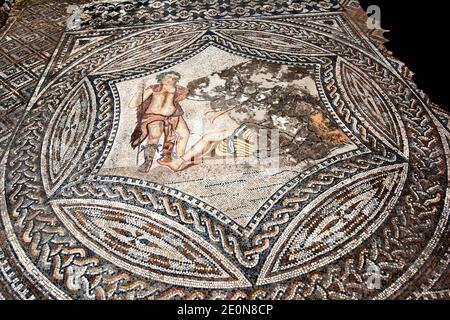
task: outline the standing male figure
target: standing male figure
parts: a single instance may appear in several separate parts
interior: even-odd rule
[[[137,109],[137,125],[131,136],[131,145],[133,149],[141,145],[147,138],[147,142],[144,147],[144,164],[140,166],[140,172],[149,172],[153,162],[155,155],[158,150],[158,143],[164,133],[164,139],[161,162],[171,161],[174,147],[176,143],[176,155],[184,155],[190,133],[189,129],[183,117],[184,112],[180,106],[180,102],[187,98],[188,93],[188,89],[177,84],[181,77],[181,74],[171,71],[159,74],[157,77],[158,84],[148,86],[143,93],[138,92],[132,99],[129,106]]]

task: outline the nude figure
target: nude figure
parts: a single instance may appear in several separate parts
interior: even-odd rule
[[[180,154],[179,158],[167,160],[163,159],[157,161],[159,164],[168,168],[174,172],[183,170],[193,165],[203,162],[205,158],[245,157],[251,156],[256,150],[256,135],[255,131],[249,128],[246,124],[242,124],[242,125],[229,128],[224,128],[215,132],[206,134],[184,154]],[[224,115],[224,112],[216,112],[212,119]],[[210,124],[213,124],[214,120],[212,120]]]
[[[183,117],[184,112],[180,106],[180,102],[187,98],[188,93],[187,89],[177,84],[181,77],[177,72],[166,72],[157,76],[158,84],[147,86],[144,91],[136,94],[132,99],[129,106],[137,109],[137,124],[130,141],[132,147],[135,148],[140,145],[147,139],[144,149],[144,164],[138,169],[142,172],[149,172],[151,168],[155,154],[158,150],[158,144],[161,138],[164,134],[164,140],[161,159],[165,161],[170,161],[174,147],[176,146],[176,153],[180,155],[184,154],[190,133],[189,129]]]

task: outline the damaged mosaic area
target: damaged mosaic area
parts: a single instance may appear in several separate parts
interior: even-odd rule
[[[269,62],[245,59],[210,46],[193,57],[164,72],[175,72],[181,75],[180,84],[185,83],[189,93],[181,105],[189,133],[186,150],[196,147],[208,137],[223,134],[229,136],[244,126],[251,129],[267,147],[266,156],[251,158],[255,152],[250,144],[246,145],[248,153],[237,148],[246,141],[237,138],[236,154],[227,158],[230,141],[220,142],[214,151],[215,155],[200,154],[200,163],[175,172],[157,162],[156,157],[150,170],[144,173],[136,168],[136,152],[128,142],[130,134],[138,121],[135,108],[129,108],[130,100],[151,82],[158,83],[154,76],[117,83],[120,118],[112,149],[99,174],[105,175],[138,178],[156,182],[190,195],[219,210],[244,229],[256,213],[279,189],[306,169],[326,160],[359,149],[335,123],[320,98],[315,79],[319,76],[311,67],[289,66]],[[138,155],[138,166],[146,160]],[[224,197],[231,197],[233,202],[224,201]],[[210,64],[201,63],[208,60],[215,62]],[[174,152],[176,157],[182,157]]]
[[[429,101],[425,94],[416,88],[406,67],[385,51],[380,34],[365,27],[365,14],[354,0],[300,1],[230,1],[162,2],[146,0],[90,2],[53,13],[53,21],[40,21],[59,30],[57,40],[48,47],[53,53],[44,58],[31,48],[23,61],[35,56],[47,64],[28,83],[30,95],[19,95],[8,75],[0,79],[0,96],[22,99],[13,109],[24,116],[6,121],[0,147],[0,298],[11,299],[437,299],[448,298],[448,181],[450,116]],[[25,23],[18,14],[3,35],[1,50],[12,49],[20,42],[14,23]],[[9,55],[2,60],[19,66],[21,57]],[[56,2],[47,1],[45,7],[56,6]],[[30,13],[37,8],[24,6]]]

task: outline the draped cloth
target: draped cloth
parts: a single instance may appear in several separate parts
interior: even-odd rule
[[[174,95],[173,102],[176,109],[172,115],[167,116],[153,113],[149,111],[153,95],[152,93],[142,104],[138,106],[137,119],[137,124],[131,138],[131,142],[132,146],[136,146],[142,143],[146,138],[159,138],[157,137],[152,137],[150,128],[152,124],[159,122],[162,124],[164,137],[162,155],[169,155],[172,153],[176,140],[176,131],[181,117],[183,116],[184,112],[181,107],[180,102],[186,98],[188,94],[188,90],[181,86],[176,86],[176,90]],[[160,84],[151,86],[153,92],[160,92],[163,86]]]

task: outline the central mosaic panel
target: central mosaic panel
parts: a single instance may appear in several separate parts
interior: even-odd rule
[[[347,152],[354,151],[358,148],[334,121],[319,93],[317,65],[288,65],[246,58],[226,52],[213,46],[210,46],[190,59],[158,74],[117,83],[116,107],[120,110],[117,131],[112,148],[99,174],[137,178],[161,184],[192,196],[221,211],[244,229],[256,213],[273,194],[303,171],[328,159]]]

